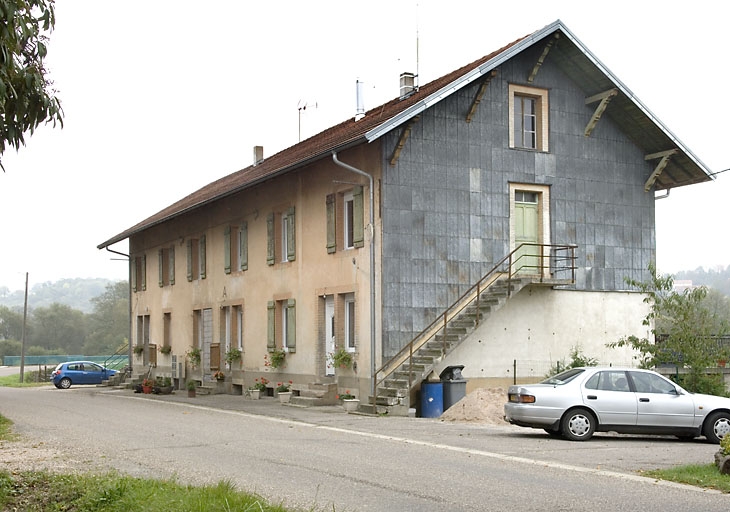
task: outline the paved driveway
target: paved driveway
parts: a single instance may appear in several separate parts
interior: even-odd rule
[[[60,466],[82,459],[87,467],[111,467],[138,476],[174,477],[183,482],[211,484],[225,478],[242,488],[307,509],[313,506],[332,510],[419,510],[573,510],[578,509],[666,511],[681,508],[707,511],[728,509],[729,496],[641,478],[636,471],[687,463],[710,463],[716,446],[700,442],[684,443],[674,439],[599,435],[589,442],[575,443],[553,439],[541,432],[514,427],[448,423],[431,419],[384,418],[347,415],[338,407],[307,409],[280,405],[272,399],[257,401],[227,395],[187,397],[184,392],[170,396],[140,395],[125,391],[101,391],[93,387],[76,387],[66,391],[49,387],[24,389],[0,388],[0,413],[13,419],[19,432],[56,450],[51,459]]]

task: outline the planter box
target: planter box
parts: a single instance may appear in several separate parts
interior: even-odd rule
[[[359,399],[343,399],[342,404],[346,412],[353,412],[357,411],[360,401]]]
[[[251,399],[255,400],[259,400],[260,398],[261,391],[258,389],[253,389],[248,391]]]
[[[278,396],[280,403],[289,403],[292,393],[291,391],[288,392],[280,392],[279,391]]]

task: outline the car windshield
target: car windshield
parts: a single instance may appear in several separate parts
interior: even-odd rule
[[[540,383],[544,384],[559,385],[566,384],[585,371],[584,369],[574,368],[575,369],[570,369],[553,376],[552,376]]]

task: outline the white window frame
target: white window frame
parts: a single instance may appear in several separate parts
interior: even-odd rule
[[[522,149],[532,151],[545,152],[549,152],[549,99],[548,90],[544,89],[513,84],[509,84],[508,89],[508,93],[509,117],[508,121],[509,129],[509,148]],[[535,148],[522,146],[522,144],[515,141],[515,115],[516,103],[515,98],[525,97],[535,99],[535,126],[536,130],[535,137]]]
[[[345,350],[349,352],[354,352],[356,349],[356,336],[355,332],[356,326],[356,311],[354,294],[346,294],[344,306],[345,326],[344,334],[345,342]]]
[[[343,244],[345,250],[352,249],[354,248],[354,197],[352,193],[344,194],[343,215],[343,225],[344,229],[343,236]]]
[[[282,214],[281,217],[281,262],[288,262],[288,214]]]

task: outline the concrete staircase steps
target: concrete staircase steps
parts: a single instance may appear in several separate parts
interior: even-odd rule
[[[323,406],[330,405],[335,405],[339,403],[337,396],[337,384],[333,383],[309,383],[307,384],[296,384],[292,386],[292,390],[293,394],[290,400],[289,404],[305,407]]]

